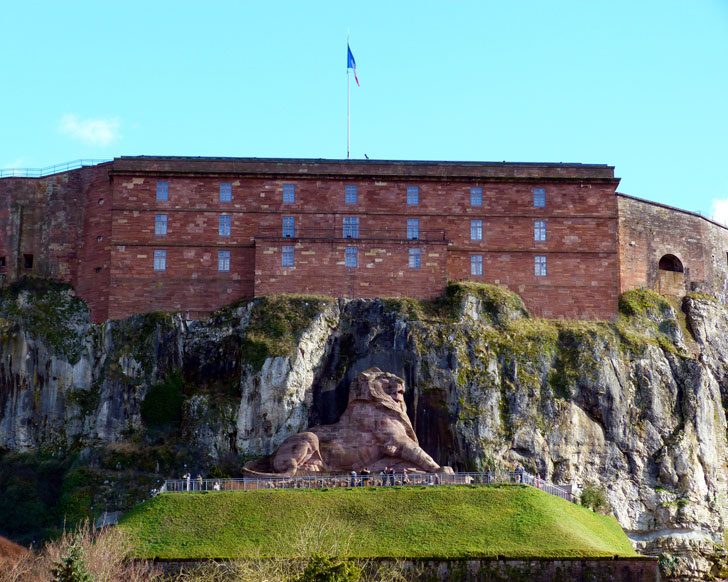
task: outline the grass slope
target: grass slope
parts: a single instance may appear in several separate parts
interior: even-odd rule
[[[325,523],[341,536],[352,535],[348,554],[358,557],[419,557],[446,558],[508,556],[513,557],[565,557],[635,555],[630,543],[614,518],[598,515],[587,509],[525,486],[451,487],[310,490],[272,490],[237,492],[163,494],[138,506],[124,517],[119,527],[130,530],[136,540],[138,557],[176,559],[213,558],[296,557],[296,541],[305,525]]]

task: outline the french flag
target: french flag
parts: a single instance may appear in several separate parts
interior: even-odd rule
[[[347,42],[347,69],[353,69],[354,74],[357,85],[360,86],[357,75],[356,64],[354,57]]]

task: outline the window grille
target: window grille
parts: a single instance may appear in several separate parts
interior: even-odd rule
[[[346,247],[345,252],[345,263],[346,267],[354,268],[358,267],[358,247]]]
[[[166,250],[154,250],[154,271],[161,271],[166,270]]]
[[[155,235],[167,235],[167,214],[157,214],[155,218]]]
[[[282,267],[294,267],[294,246],[282,246],[282,253],[281,257],[282,259]]]

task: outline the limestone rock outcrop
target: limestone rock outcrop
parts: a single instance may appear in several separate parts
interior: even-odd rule
[[[62,288],[4,291],[0,303],[0,448],[13,451],[70,451],[150,438],[151,425],[172,427],[177,442],[193,443],[203,464],[232,453],[249,459],[271,454],[290,436],[340,420],[348,405],[350,384],[360,373],[375,366],[405,380],[407,413],[420,447],[440,463],[460,470],[508,467],[517,463],[553,482],[603,489],[613,512],[639,551],[660,556],[666,580],[694,580],[727,574],[723,540],[728,514],[725,404],[728,400],[728,309],[708,296],[690,295],[678,304],[641,290],[623,296],[618,322],[578,322],[531,319],[517,296],[492,286],[452,285],[448,297],[429,303],[400,299],[261,298],[226,309],[205,321],[191,322],[175,315],[152,314],[99,325],[91,324],[83,304]]]

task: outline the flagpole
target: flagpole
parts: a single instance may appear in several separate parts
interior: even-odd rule
[[[349,67],[347,61],[347,160],[350,159],[350,86]],[[347,29],[347,52],[349,49],[349,32]],[[348,51],[347,53],[347,60],[348,58]]]

